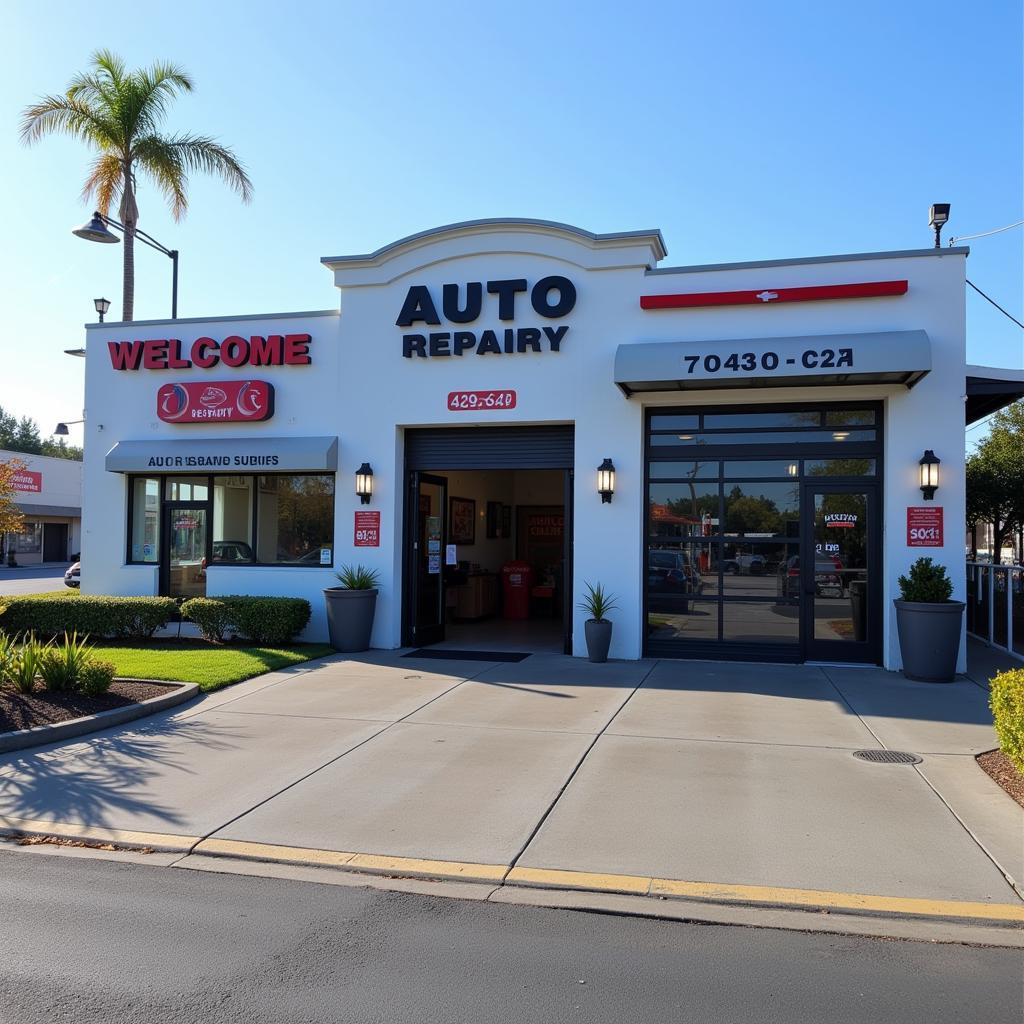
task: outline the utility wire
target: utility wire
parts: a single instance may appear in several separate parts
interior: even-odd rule
[[[1024,324],[1009,313],[1001,306],[968,279],[965,282],[990,303],[1018,326],[1024,329]]]
[[[1024,220],[985,232],[969,235],[951,237],[948,244],[953,246],[961,241],[985,237],[1006,231],[1024,225]]]

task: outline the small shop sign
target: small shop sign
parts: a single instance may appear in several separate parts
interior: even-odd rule
[[[933,507],[916,506],[907,508],[907,547],[943,547],[943,506]]]
[[[40,493],[42,489],[42,473],[26,470],[18,470],[13,474],[12,481],[12,490],[20,492]]]
[[[482,391],[459,391],[449,392],[447,398],[447,407],[449,411],[472,411],[513,409],[517,404],[517,392],[513,390],[484,390]]]
[[[354,547],[380,547],[380,511],[355,511],[354,516]]]
[[[257,380],[182,382],[164,384],[157,390],[157,414],[162,421],[170,423],[253,422],[265,421],[272,416],[274,404],[274,388],[269,382]]]

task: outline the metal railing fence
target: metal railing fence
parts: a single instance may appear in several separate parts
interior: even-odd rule
[[[1024,661],[1024,565],[1004,565],[967,561],[967,593],[966,626],[968,633]]]

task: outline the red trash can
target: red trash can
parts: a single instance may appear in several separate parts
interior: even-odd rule
[[[513,561],[503,565],[501,572],[503,584],[503,618],[508,619],[527,619],[529,615],[529,605],[530,591],[533,580],[533,571],[529,563],[521,561]]]

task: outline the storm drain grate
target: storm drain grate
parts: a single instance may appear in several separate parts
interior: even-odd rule
[[[923,758],[913,753],[902,751],[882,749],[855,750],[853,756],[859,759],[873,763],[886,764],[920,764]]]

